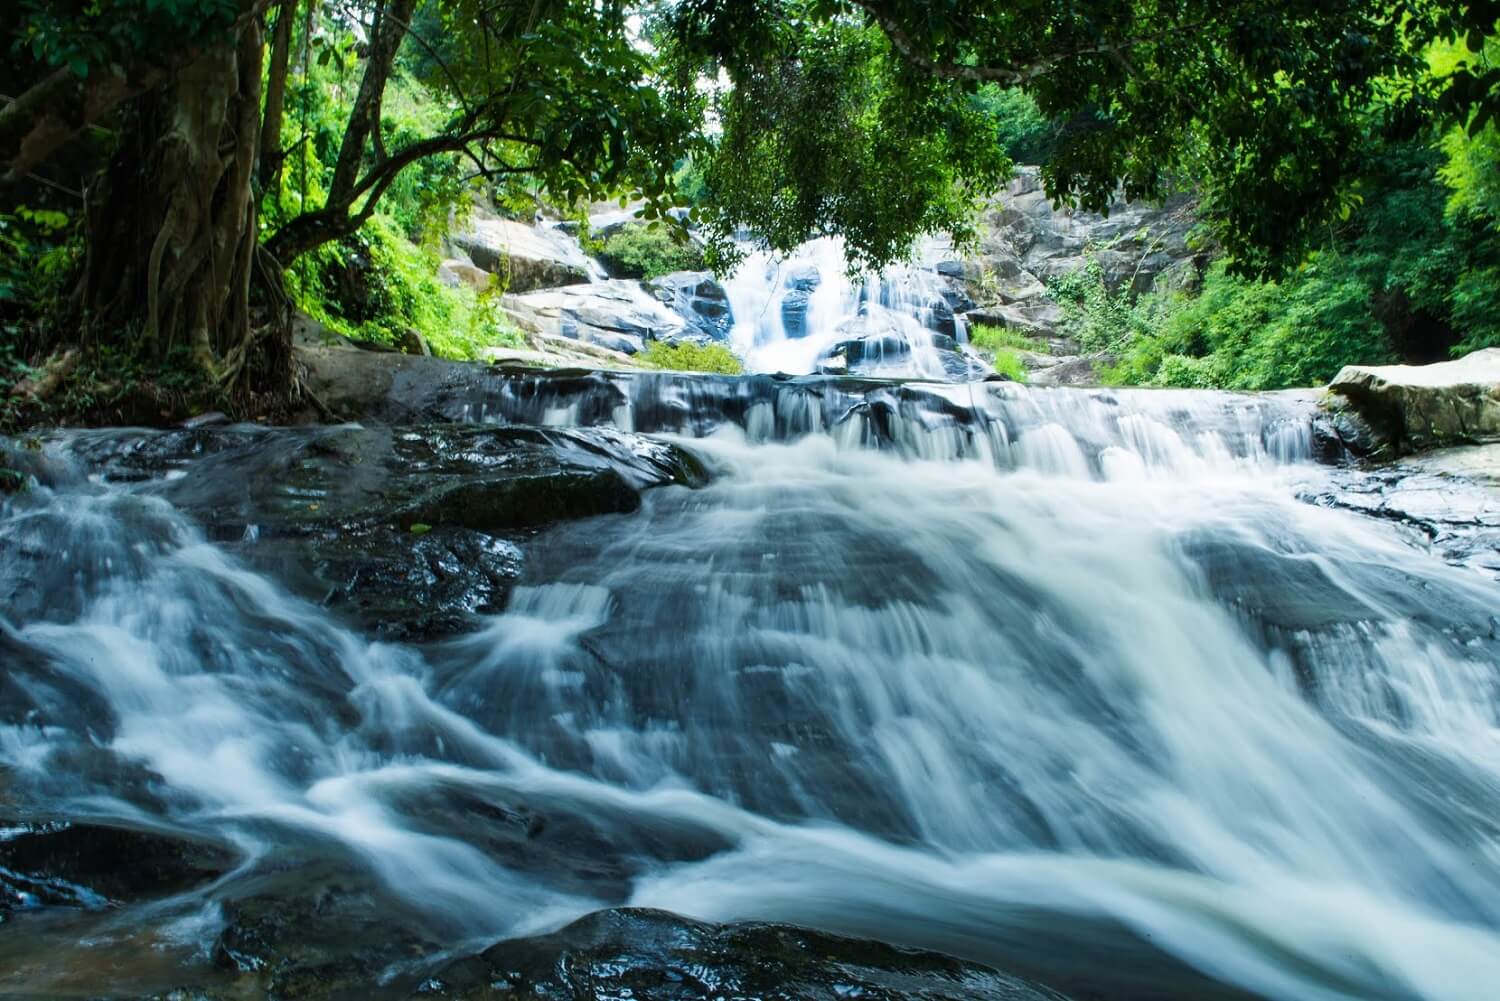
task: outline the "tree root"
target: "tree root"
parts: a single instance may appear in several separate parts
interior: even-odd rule
[[[43,402],[55,393],[71,373],[76,369],[81,358],[81,352],[76,348],[70,348],[51,357],[40,372],[17,383],[11,388],[11,395],[21,397],[35,403]]]

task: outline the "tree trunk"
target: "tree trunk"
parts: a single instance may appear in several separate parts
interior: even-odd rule
[[[297,14],[297,0],[282,0],[277,13],[271,48],[270,65],[267,78],[264,121],[262,131],[259,174],[259,180],[263,189],[269,189],[280,171],[283,157],[281,132],[291,45],[292,27]]]
[[[138,334],[158,356],[184,347],[205,373],[245,404],[249,395],[285,392],[289,385],[289,315],[279,291],[281,270],[259,249],[253,176],[259,160],[263,34],[259,18],[250,18],[228,42],[203,50],[166,85],[134,101],[119,149],[100,183],[89,192],[86,225],[87,259],[79,297],[84,338],[96,342]]]

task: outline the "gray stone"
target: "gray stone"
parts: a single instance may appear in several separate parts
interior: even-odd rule
[[[1367,455],[1393,456],[1445,445],[1500,442],[1500,347],[1473,352],[1461,359],[1421,366],[1345,366],[1329,385],[1325,406],[1332,410],[1341,435],[1348,429],[1350,448]]]
[[[1035,385],[1050,386],[1095,386],[1100,385],[1099,366],[1113,363],[1115,359],[1111,355],[1095,355],[1053,356],[1034,356],[1033,360],[1040,361],[1044,359],[1050,363],[1028,371],[1028,381]]]
[[[724,342],[728,340],[733,324],[732,312],[726,291],[714,278],[710,272],[698,271],[681,271],[661,276],[645,283],[647,290],[676,313],[686,322],[688,329],[681,338],[701,342]]]
[[[474,265],[485,272],[498,275],[509,292],[524,293],[538,289],[588,283],[595,267],[573,237],[554,229],[534,227],[510,220],[498,219],[475,219],[467,229],[451,238],[452,244],[468,255]]]
[[[676,341],[687,335],[688,326],[682,317],[646,291],[640,283],[632,280],[617,279],[502,297],[502,308],[523,330],[580,340],[630,354],[641,352],[647,340]]]
[[[457,258],[449,258],[440,264],[437,274],[438,280],[449,287],[462,287],[467,285],[477,291],[484,291],[490,288],[494,281],[493,275],[469,261]]]
[[[793,288],[785,294],[781,301],[780,307],[783,329],[786,337],[795,339],[807,336],[807,316],[810,305],[811,292],[800,288]]]

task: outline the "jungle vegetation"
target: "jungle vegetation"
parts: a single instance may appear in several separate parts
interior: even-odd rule
[[[10,380],[43,386],[64,356],[99,365],[169,365],[245,413],[271,410],[300,391],[290,343],[293,313],[365,267],[397,275],[478,188],[496,203],[577,207],[602,198],[644,199],[647,219],[661,219],[691,186],[692,220],[708,238],[708,264],[726,266],[742,226],[783,250],[817,234],[842,234],[856,264],[876,265],[902,256],[924,232],[972,233],[975,206],[1007,177],[1016,158],[1039,158],[1048,192],[1061,202],[1102,209],[1119,190],[1142,199],[1189,187],[1199,194],[1204,237],[1219,259],[1200,297],[1169,306],[1180,313],[1243,296],[1319,323],[1373,289],[1376,321],[1403,296],[1466,343],[1488,343],[1496,112],[1500,82],[1490,46],[1500,4],[1350,0],[1023,0],[679,0],[631,5],[612,0],[20,0],[0,10],[0,252],[0,363]],[[1137,322],[1121,377],[1227,382],[1256,356],[1208,322]],[[457,341],[505,336],[481,294],[436,292],[414,278],[362,314],[325,310],[324,319],[353,328],[443,325]],[[1393,190],[1413,193],[1435,230],[1398,235],[1458,256],[1438,283],[1386,243],[1413,213],[1383,205]],[[1080,287],[1078,324],[1157,306],[1111,301]],[[1349,320],[1326,334],[1359,347],[1369,322]],[[1301,377],[1294,365],[1250,381]],[[1301,342],[1298,319],[1276,343]]]

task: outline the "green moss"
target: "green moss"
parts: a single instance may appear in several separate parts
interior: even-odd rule
[[[354,339],[389,344],[398,343],[409,329],[419,333],[436,356],[465,360],[474,358],[482,348],[492,346],[524,347],[524,337],[508,323],[499,307],[497,293],[476,291],[468,286],[450,287],[437,280],[438,255],[405,239],[392,219],[377,214],[353,239],[319,248],[294,268],[288,285],[295,302],[303,311],[335,333]]]
[[[743,370],[739,359],[727,348],[718,344],[699,345],[689,342],[683,342],[673,345],[658,341],[651,341],[639,357],[647,366],[659,369],[689,372],[701,372],[732,375],[741,374]]]

